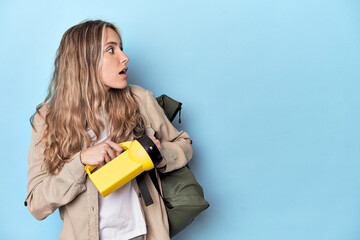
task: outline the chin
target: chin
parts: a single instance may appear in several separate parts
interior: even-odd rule
[[[113,88],[118,89],[123,89],[127,87],[127,82],[125,81],[124,83],[118,84],[118,85],[113,87]]]
[[[127,82],[126,80],[122,80],[120,81],[116,81],[108,83],[104,83],[104,84],[108,90],[111,89],[123,89],[127,87]]]

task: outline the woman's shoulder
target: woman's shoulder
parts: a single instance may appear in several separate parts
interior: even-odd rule
[[[136,96],[139,101],[140,111],[141,111],[143,115],[152,115],[157,114],[154,112],[158,112],[157,105],[158,105],[157,100],[156,100],[152,91],[145,89],[137,85],[128,85],[132,93]]]
[[[143,88],[143,87],[136,85],[129,84],[128,86],[132,92],[133,93],[141,99],[139,100],[145,101],[149,96],[153,96],[153,93],[152,92],[148,90]]]
[[[45,118],[47,114],[47,112],[49,108],[48,104],[44,104],[39,108],[38,106],[37,110],[32,117],[32,120],[31,120],[33,127],[41,127],[43,126],[45,122]]]

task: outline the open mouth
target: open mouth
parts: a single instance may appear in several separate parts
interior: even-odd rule
[[[118,73],[120,74],[126,74],[127,70],[127,68],[124,68],[123,70]]]

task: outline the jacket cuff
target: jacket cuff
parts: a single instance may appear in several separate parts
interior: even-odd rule
[[[72,161],[69,162],[66,167],[67,168],[69,173],[74,180],[78,183],[85,183],[86,178],[86,174],[84,165],[81,163],[80,158],[80,152],[78,152],[72,157]]]
[[[182,163],[180,163],[177,159],[178,156],[177,156],[176,152],[173,151],[169,148],[165,148],[167,147],[163,145],[167,145],[166,143],[164,144],[163,142],[162,146],[163,144],[162,148],[161,153],[164,159],[166,159],[167,163],[165,167],[160,169],[160,172],[164,173],[166,172],[170,172],[181,167]]]

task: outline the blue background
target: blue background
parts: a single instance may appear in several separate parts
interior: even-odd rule
[[[118,26],[123,36],[125,53],[130,57],[128,81],[153,91],[156,96],[165,93],[183,102],[182,123],[175,126],[188,132],[193,138],[195,154],[190,166],[203,187],[211,207],[197,218],[193,224],[174,239],[183,239],[302,240],[306,239],[347,240],[360,239],[360,141],[359,81],[360,77],[360,2],[356,0],[319,0],[189,1],[69,1],[10,1],[0,0],[0,61],[1,83],[0,106],[1,160],[0,187],[2,191],[0,201],[0,239],[57,239],[62,225],[57,212],[41,222],[34,219],[23,205],[26,195],[27,173],[27,155],[31,133],[29,118],[43,99],[52,74],[55,54],[63,33],[70,27],[86,19],[101,19],[113,22]]]

